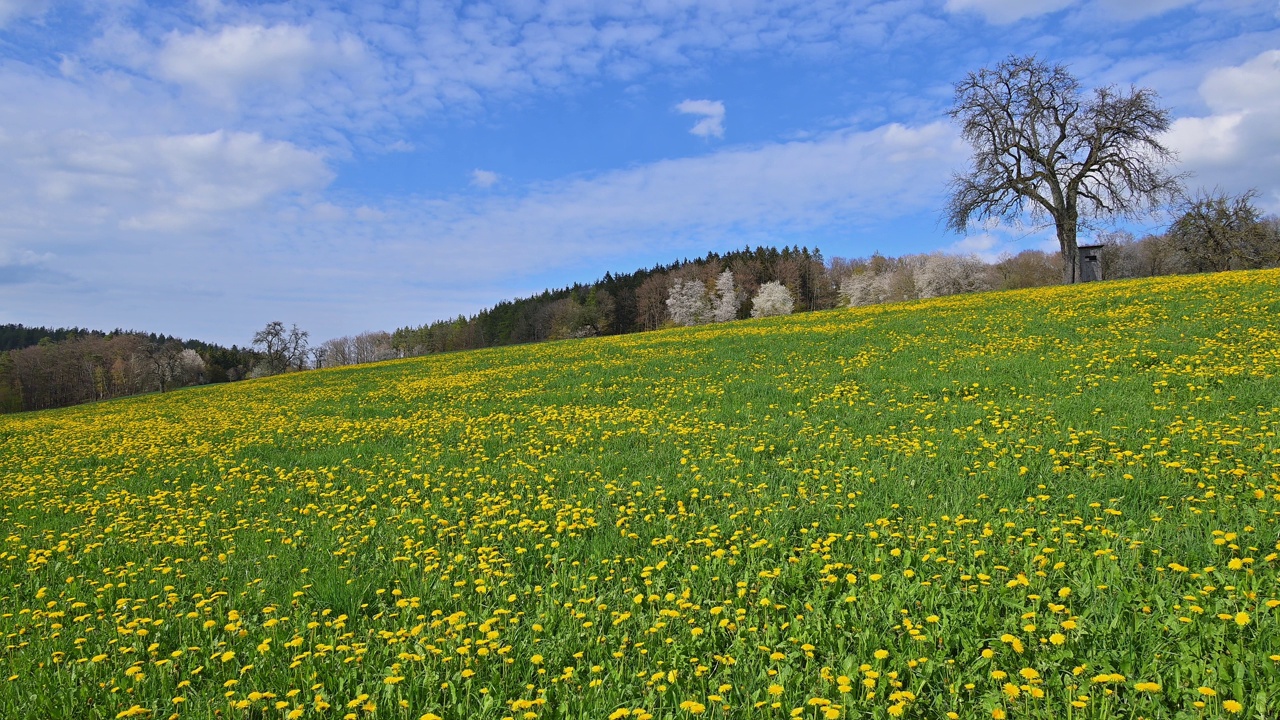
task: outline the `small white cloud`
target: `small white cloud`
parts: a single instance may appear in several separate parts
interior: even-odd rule
[[[694,135],[705,138],[712,137],[723,138],[724,132],[723,122],[725,115],[725,108],[723,102],[719,101],[687,99],[678,104],[675,108],[677,112],[701,117],[688,132]]]
[[[492,187],[498,183],[501,176],[496,172],[480,169],[474,169],[471,174],[471,184],[476,187],[486,189]]]
[[[1077,0],[947,0],[945,7],[950,12],[955,13],[973,11],[980,13],[990,22],[996,24],[1009,24],[1022,19],[1055,12],[1072,4]]]

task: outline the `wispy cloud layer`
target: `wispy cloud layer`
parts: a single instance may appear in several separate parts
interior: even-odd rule
[[[1074,4],[1078,0],[947,0],[946,7],[949,11],[956,12],[973,11],[979,13],[991,22],[999,24],[1008,24],[1025,18],[1034,17],[1054,12]]]
[[[0,135],[0,154],[11,160],[10,170],[1,181],[9,209],[23,208],[14,224],[25,225],[32,232],[41,227],[96,227],[107,233],[112,228],[132,230],[179,229],[194,226],[224,225],[232,221],[232,212],[261,209],[266,202],[284,195],[319,189],[333,177],[322,156],[285,142],[267,140],[255,133],[215,131],[211,133],[118,138],[109,135],[70,130],[44,134]]]

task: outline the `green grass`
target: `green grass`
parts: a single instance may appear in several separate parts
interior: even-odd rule
[[[968,296],[618,337],[506,348],[307,373],[0,419],[0,632],[5,633],[0,717],[364,718],[705,717],[1128,718],[1275,717],[1280,711],[1280,642],[1277,521],[1280,500],[1280,271],[1170,278]]]

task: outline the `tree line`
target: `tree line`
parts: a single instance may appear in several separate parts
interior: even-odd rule
[[[601,279],[502,302],[475,315],[327,340],[313,346],[308,331],[273,320],[256,333],[247,347],[229,347],[149,333],[2,325],[0,336],[0,412],[44,409],[186,386],[428,354],[563,339],[626,334],[663,328],[985,291],[1043,286],[1064,282],[1064,253],[1028,250],[987,262],[977,257],[938,253],[828,260],[817,248],[760,246],[606,276]],[[1280,266],[1280,219],[1262,214],[1255,205],[1256,192],[1233,195],[1214,191],[1184,200],[1166,232],[1138,237],[1121,230],[1098,235],[1103,280]]]
[[[250,375],[259,358],[252,349],[224,346],[158,334],[121,330],[107,332],[80,328],[50,328],[8,324],[0,327],[0,412],[48,409],[148,392],[161,392],[190,385],[239,380]]]

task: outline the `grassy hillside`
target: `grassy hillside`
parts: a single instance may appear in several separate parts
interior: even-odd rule
[[[517,718],[852,717],[1073,718],[1276,717],[1280,710],[1280,543],[1280,271],[1184,277],[959,297],[621,337],[507,348],[307,373],[0,419],[0,631],[5,634],[0,716],[68,718]]]

